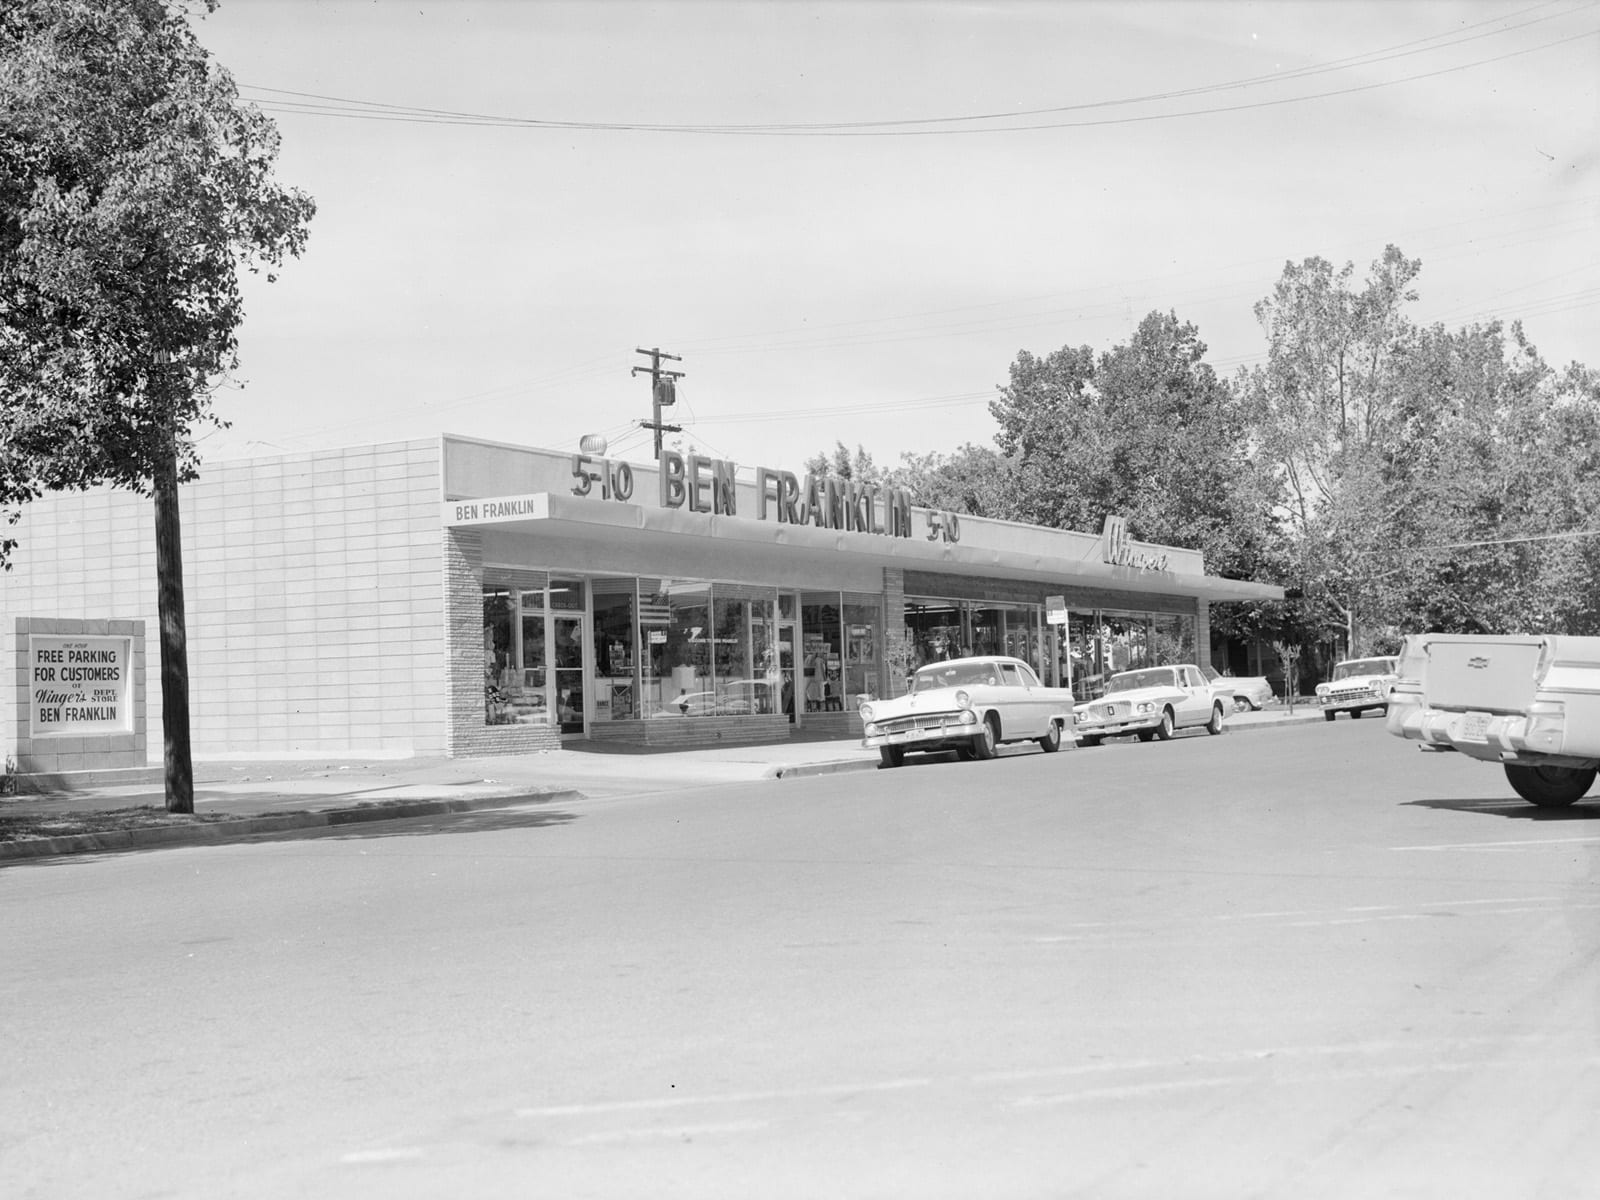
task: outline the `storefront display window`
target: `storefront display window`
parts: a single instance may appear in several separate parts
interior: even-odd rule
[[[882,645],[879,604],[846,602],[842,609],[845,638],[844,707],[853,712],[863,696],[876,696],[879,686],[879,666]]]
[[[593,613],[595,676],[594,685],[594,720],[601,721],[630,719],[639,715],[636,603],[637,582],[631,578],[595,578],[591,582]]]
[[[971,602],[925,598],[907,599],[905,607],[906,635],[912,643],[912,665],[974,655],[1008,655],[1026,661],[1043,680],[1050,677],[1046,669],[1048,636],[1039,605],[989,605]]]
[[[1194,662],[1194,618],[1185,616],[1124,613],[1102,610],[1071,610],[1068,615],[1069,642],[1072,665],[1072,686],[1076,699],[1087,700],[1103,696],[1110,674],[1164,664]]]
[[[490,581],[483,589],[485,724],[544,724],[550,721],[545,576],[540,572],[510,571],[503,578]],[[581,669],[577,673],[581,687]]]
[[[712,682],[712,659],[711,584],[701,581],[673,580],[640,580],[641,611],[647,606],[661,621],[653,626],[643,676],[644,716],[671,715],[712,715],[715,710],[715,694]]]
[[[912,647],[911,670],[929,662],[942,661],[963,656],[964,636],[960,601],[914,600],[908,598],[905,604],[905,628]]]
[[[774,589],[721,583],[713,585],[713,608],[715,636],[715,683],[718,715],[772,714],[781,710],[781,681],[774,635],[776,594]]]
[[[840,598],[838,593],[808,592],[802,594],[801,608],[803,693],[805,712],[844,711],[843,662],[844,641],[840,615]]]

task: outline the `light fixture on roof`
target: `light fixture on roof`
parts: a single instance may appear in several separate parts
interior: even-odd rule
[[[585,454],[600,456],[604,455],[608,445],[607,440],[602,434],[585,434],[580,438],[579,445],[580,451]]]

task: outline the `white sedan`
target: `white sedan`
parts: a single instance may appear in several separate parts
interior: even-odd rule
[[[1269,681],[1264,677],[1242,677],[1222,675],[1208,665],[1200,669],[1211,685],[1231,688],[1234,710],[1238,712],[1258,711],[1266,704],[1275,700],[1275,694]]]
[[[1010,657],[975,657],[931,663],[915,671],[908,694],[893,699],[864,701],[858,708],[864,724],[863,746],[879,748],[882,767],[899,767],[908,751],[956,750],[962,758],[994,758],[1000,742],[1036,741],[1046,753],[1059,750],[1063,734],[1071,730],[1073,697],[1069,689],[1044,686],[1027,663]]]
[[[1124,672],[1111,676],[1105,696],[1075,707],[1078,741],[1085,746],[1096,746],[1106,737],[1136,734],[1141,741],[1170,739],[1178,728],[1201,725],[1211,734],[1222,733],[1225,710],[1234,701],[1226,680],[1213,684],[1192,664],[1179,664]]]
[[[1390,694],[1397,683],[1398,657],[1383,656],[1373,658],[1341,661],[1334,667],[1331,681],[1317,684],[1316,693],[1326,721],[1335,721],[1338,712],[1347,712],[1352,719],[1359,719],[1367,708],[1386,713]]]

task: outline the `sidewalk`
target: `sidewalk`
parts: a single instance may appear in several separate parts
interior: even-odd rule
[[[878,768],[878,753],[855,740],[796,739],[777,744],[660,751],[610,748],[592,743],[542,754],[459,759],[417,758],[379,760],[310,759],[195,763],[195,817],[166,817],[160,826],[0,840],[0,861],[64,854],[222,841],[253,834],[364,821],[402,819],[565,799],[646,794],[708,784],[779,779]],[[0,823],[21,817],[41,832],[56,821],[67,828],[115,811],[142,807],[164,809],[164,787],[160,769],[153,766],[111,783],[88,781],[48,792],[0,798]],[[1321,718],[1317,708],[1298,704],[1292,716],[1283,706],[1228,717],[1228,731],[1240,732]]]

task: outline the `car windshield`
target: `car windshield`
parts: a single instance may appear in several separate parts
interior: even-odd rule
[[[1332,675],[1335,680],[1361,676],[1394,674],[1395,670],[1395,660],[1386,658],[1356,660],[1337,664]]]
[[[1156,668],[1118,674],[1109,681],[1108,693],[1122,692],[1154,687],[1174,687],[1174,671],[1170,668]]]
[[[994,685],[999,684],[999,672],[997,667],[991,663],[946,662],[926,665],[918,670],[913,679],[911,691],[915,693],[944,688],[987,684]]]

